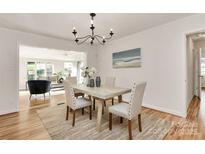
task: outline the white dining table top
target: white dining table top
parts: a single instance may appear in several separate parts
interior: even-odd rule
[[[84,85],[80,84],[79,84],[72,85],[73,88],[83,93],[85,93],[92,96],[103,99],[107,99],[117,96],[125,94],[131,92],[131,89],[127,88],[117,87],[108,87],[104,86],[98,87],[88,87]]]

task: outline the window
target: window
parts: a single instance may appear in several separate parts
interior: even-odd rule
[[[73,63],[71,62],[65,62],[64,65],[65,74],[64,72],[65,76],[66,74],[66,77],[71,76],[73,68]]]
[[[34,62],[27,62],[27,80],[33,80],[37,79],[41,77],[51,77],[53,75],[54,71],[54,64],[50,63]]]
[[[27,69],[27,80],[34,80],[35,78],[35,69],[36,65],[35,67],[35,62],[27,62],[27,67],[26,65]]]
[[[37,75],[38,79],[40,77],[45,77],[46,75],[46,65],[47,64],[43,63],[38,62],[36,66],[37,70]]]
[[[82,83],[84,78],[81,76],[82,70],[81,68],[84,67],[84,63],[82,62],[78,62],[78,78],[80,83]]]
[[[51,77],[53,75],[54,71],[54,65],[50,63],[47,63],[46,67],[46,71],[47,77]]]

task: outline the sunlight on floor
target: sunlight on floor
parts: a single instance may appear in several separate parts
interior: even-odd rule
[[[45,106],[46,107],[55,105],[59,103],[65,102],[64,95],[64,90],[60,90],[58,91],[51,91],[51,96],[47,93],[44,101],[44,97],[43,94],[35,95],[32,96],[31,100],[29,100],[29,95],[30,97],[29,91],[20,91],[19,94],[19,105],[20,111],[24,110],[40,108]]]

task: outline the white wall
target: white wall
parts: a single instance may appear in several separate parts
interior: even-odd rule
[[[55,60],[41,59],[29,58],[25,58],[21,57],[19,60],[19,88],[20,90],[24,90],[26,89],[27,73],[27,68],[26,66],[27,62],[37,62],[48,63],[52,63],[54,66],[54,73],[56,73],[64,70],[64,62],[68,62],[66,61]],[[73,70],[71,75],[74,76],[74,73],[76,77],[77,75],[77,63],[78,62],[72,61],[73,65]]]
[[[187,89],[188,87],[186,83],[187,78],[187,74],[186,70],[187,66],[186,61],[186,43],[185,34],[196,31],[200,30],[205,29],[205,15],[196,15],[189,17],[166,24],[144,31],[119,39],[109,42],[104,46],[100,47],[98,51],[98,66],[99,74],[103,77],[112,75],[117,77],[117,85],[125,87],[131,87],[134,81],[142,80],[147,81],[147,85],[144,98],[143,105],[149,107],[174,114],[185,117],[187,110]],[[142,68],[115,69],[112,68],[112,53],[120,51],[139,47],[141,48],[142,54]],[[129,101],[129,95],[123,98]]]
[[[194,51],[194,46],[192,38],[189,36],[187,36],[187,41],[186,39],[187,45],[186,43],[187,49],[187,76],[187,94],[186,107],[188,108],[189,105],[195,93],[193,92],[195,92],[194,87],[194,53],[193,49]]]
[[[87,54],[88,65],[96,66],[96,49],[94,46],[90,47],[90,45],[83,45],[79,46],[77,45],[73,42],[65,40],[61,40],[53,38],[27,33],[20,32],[2,28],[0,28],[0,69],[1,73],[0,78],[0,115],[4,114],[18,111],[18,89],[19,83],[18,85],[19,80],[18,65],[18,48],[19,44],[24,44],[24,45],[40,47],[56,49],[65,50],[79,51],[86,52]]]

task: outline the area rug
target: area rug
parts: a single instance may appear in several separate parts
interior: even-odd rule
[[[53,107],[50,107],[38,110],[37,112],[43,123],[48,132],[52,139],[57,140],[128,140],[128,133],[127,122],[126,118],[121,125],[119,121],[119,117],[113,117],[113,126],[112,131],[109,130],[108,125],[108,112],[105,112],[102,119],[101,131],[99,133],[96,129],[96,122],[97,118],[96,117],[97,109],[93,112],[93,116],[92,120],[89,120],[89,115],[86,111],[83,116],[80,109],[76,114],[76,118],[75,127],[72,127],[72,112],[70,112],[68,121],[65,120],[66,112],[66,108],[65,104],[61,104]],[[142,140],[160,140],[164,138],[172,127],[172,123],[169,121],[160,118],[154,115],[150,115],[146,113],[142,113],[142,132],[139,132],[137,120],[133,120],[132,129],[133,139]]]

